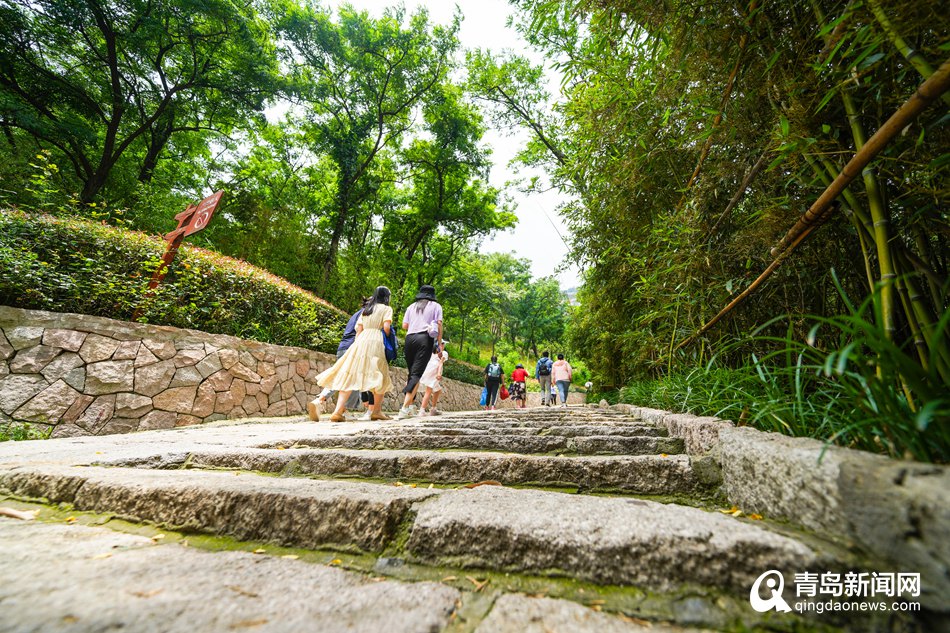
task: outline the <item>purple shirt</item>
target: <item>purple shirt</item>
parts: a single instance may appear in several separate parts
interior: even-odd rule
[[[406,328],[406,335],[427,331],[429,324],[433,321],[440,322],[443,318],[443,312],[440,304],[430,300],[421,312],[416,309],[416,303],[411,304],[407,309],[403,319],[403,323]]]

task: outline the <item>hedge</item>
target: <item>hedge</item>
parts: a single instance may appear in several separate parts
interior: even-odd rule
[[[0,211],[0,304],[22,308],[94,315],[129,321],[137,308],[143,309],[139,321],[229,335],[276,344],[297,346],[334,353],[348,315],[312,294],[254,266],[195,246],[183,245],[165,279],[153,297],[145,301],[147,285],[164,252],[166,244],[158,237],[67,217],[29,214],[13,210]]]
[[[334,354],[349,315],[316,296],[258,267],[208,250],[186,244],[181,247],[166,278],[151,299],[145,299],[148,283],[165,251],[165,244],[159,237],[71,217],[26,213],[18,210],[0,209],[0,304],[20,308],[86,314],[131,321],[137,308],[142,310],[139,321],[240,337],[269,343],[302,347]],[[444,370],[445,377],[480,385],[483,377],[480,368],[450,359]],[[396,365],[405,367],[401,353]]]

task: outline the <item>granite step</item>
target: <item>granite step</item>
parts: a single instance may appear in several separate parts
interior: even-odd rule
[[[151,522],[174,529],[203,532],[294,547],[339,549],[378,553],[396,547],[391,555],[424,565],[566,576],[604,585],[629,585],[665,592],[683,584],[744,591],[766,569],[810,569],[820,561],[820,554],[807,545],[750,521],[694,508],[630,498],[590,496],[488,485],[453,490],[344,481],[270,477],[251,473],[50,466],[11,470],[0,477],[0,488],[15,496],[69,504],[77,510],[114,514],[135,522]],[[398,535],[407,533],[409,539],[403,546]]]
[[[413,429],[377,433],[318,437],[298,440],[297,445],[318,448],[336,448],[357,449],[478,450],[528,454],[569,453],[588,455],[603,454],[624,454],[633,455],[656,454],[677,454],[685,452],[684,441],[679,438],[650,436],[596,435],[572,437],[556,435],[511,435],[489,432],[455,435],[431,434],[422,429]]]
[[[394,482],[417,482],[443,484],[463,484],[491,480],[507,485],[550,487],[573,487],[585,492],[614,492],[645,495],[709,495],[720,482],[718,466],[709,458],[695,458],[684,455],[645,455],[577,456],[573,457],[484,452],[388,450],[318,449],[295,448],[290,450],[244,449],[237,451],[200,451],[188,455],[187,464],[193,468],[211,468],[291,474],[295,476],[350,477],[384,479]],[[120,462],[115,465],[134,466],[138,463]]]

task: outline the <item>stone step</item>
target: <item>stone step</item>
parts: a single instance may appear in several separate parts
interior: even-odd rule
[[[436,495],[439,491],[356,482],[264,477],[259,475],[189,470],[145,470],[121,468],[50,468],[12,470],[0,477],[0,487],[17,496],[46,499],[52,503],[70,503],[78,510],[117,514],[138,522],[149,521],[178,528],[224,535],[243,540],[261,540],[283,545],[311,548],[328,546],[380,552],[393,537],[399,524],[405,519],[412,503]]]
[[[635,499],[599,497],[488,485],[446,490],[331,480],[327,481],[196,470],[148,471],[138,469],[52,466],[12,470],[0,476],[0,487],[21,498],[42,498],[51,503],[69,503],[77,510],[114,514],[138,522],[149,521],[172,528],[312,549],[324,547],[375,552],[396,548],[392,555],[419,564],[573,577],[601,585],[631,585],[654,591],[668,591],[685,584],[747,593],[754,579],[768,569],[805,570],[815,567],[822,556],[810,547],[756,524],[714,512]],[[403,547],[398,534],[410,534]]]
[[[416,514],[406,548],[410,559],[428,564],[490,569],[524,573],[565,575],[604,585],[631,585],[656,591],[669,591],[683,585],[719,588],[748,595],[749,587],[766,569],[805,570],[820,567],[834,569],[835,562],[802,543],[754,524],[715,512],[634,499],[606,498],[533,490],[518,490],[497,486],[484,486],[445,492],[416,506]]]
[[[508,435],[552,435],[568,437],[599,435],[644,436],[666,437],[669,433],[664,429],[651,425],[634,424],[614,425],[596,424],[574,425],[493,423],[460,421],[452,425],[424,422],[405,428],[424,429],[426,433],[438,435],[452,435],[475,434],[489,432]],[[365,432],[368,434],[387,434],[392,432],[392,427]]]
[[[685,451],[683,439],[678,438],[647,436],[588,436],[570,437],[551,435],[510,435],[486,432],[459,435],[429,434],[423,430],[407,429],[405,432],[390,432],[378,431],[371,434],[362,433],[351,435],[327,436],[299,440],[296,444],[316,448],[444,450],[449,449],[498,451],[523,454],[570,453],[591,455],[598,454],[623,454],[632,455],[655,454],[679,454]]]
[[[0,631],[14,633],[99,633],[103,631],[133,631],[137,633],[181,633],[247,631],[270,633],[317,631],[328,633],[442,631],[447,626],[463,594],[456,589],[438,582],[401,582],[379,579],[323,565],[237,551],[210,552],[97,527],[0,519]]]
[[[298,449],[290,450],[245,449],[238,451],[195,452],[188,456],[188,465],[197,468],[220,468],[299,475],[340,476],[386,479],[391,481],[457,484],[493,480],[506,485],[529,485],[547,487],[576,487],[586,492],[608,491],[647,495],[708,494],[719,482],[717,466],[709,458],[692,458],[685,455],[599,456],[562,457],[476,452],[441,452],[404,450]]]

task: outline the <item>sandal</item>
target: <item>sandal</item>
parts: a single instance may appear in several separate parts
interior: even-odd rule
[[[391,420],[391,418],[383,413],[377,414],[376,415],[375,413],[370,415],[370,420],[375,421],[386,421]]]
[[[314,422],[319,421],[320,417],[320,411],[319,406],[316,401],[312,401],[307,403],[307,411],[309,419]]]
[[[334,422],[342,422],[346,421],[346,418],[344,414],[340,414],[334,413],[330,416],[329,421]]]

